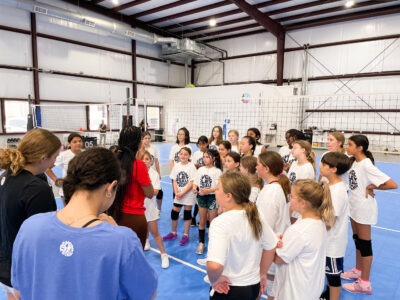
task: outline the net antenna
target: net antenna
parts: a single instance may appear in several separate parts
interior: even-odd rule
[[[125,114],[122,118],[122,129],[126,128],[124,127],[132,126],[133,122],[132,121],[132,116],[130,113],[130,99],[131,101],[130,94],[130,88],[128,88],[126,89],[127,97],[126,95],[127,100],[126,101],[127,108],[126,115]]]
[[[35,127],[34,125],[36,122],[34,117],[32,103],[31,96],[29,93],[28,98],[28,107],[27,124],[27,131],[29,131]]]

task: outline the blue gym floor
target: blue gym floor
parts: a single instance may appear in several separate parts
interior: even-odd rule
[[[372,296],[352,294],[342,289],[340,299],[352,300],[371,299],[400,299],[400,217],[400,201],[400,189],[388,191],[376,191],[376,197],[379,207],[379,223],[372,230],[372,236],[374,256],[371,273],[371,279],[373,291]],[[179,246],[179,241],[183,232],[183,221],[180,217],[178,227],[178,239],[164,243],[167,252],[170,256],[170,267],[162,270],[160,257],[158,250],[150,237],[152,250],[145,252],[145,256],[155,269],[159,277],[157,299],[189,299],[202,300],[208,299],[209,285],[202,280],[205,275],[205,267],[196,264],[196,260],[206,256],[194,254],[198,243],[198,227],[190,227],[190,242],[185,246]],[[171,229],[170,212],[172,205],[172,189],[171,182],[168,176],[164,176],[161,182],[164,193],[161,216],[159,223],[159,231],[162,236],[168,233]],[[400,163],[376,162],[377,167],[388,175],[400,185]],[[348,245],[344,262],[345,270],[355,267],[355,249],[351,238],[352,234],[349,225]],[[160,154],[160,164],[168,163],[169,150],[172,144],[156,144]],[[6,300],[4,292],[0,291],[0,300]],[[58,198],[58,206],[62,204]],[[197,148],[192,144],[193,149]]]

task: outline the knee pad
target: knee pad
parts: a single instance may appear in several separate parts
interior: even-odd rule
[[[340,287],[341,285],[341,278],[339,274],[335,275],[331,275],[327,274],[327,279],[329,286],[334,287]]]
[[[184,219],[185,221],[193,219],[192,218],[192,214],[191,210],[184,210]]]
[[[178,220],[179,216],[179,212],[175,211],[176,210],[171,210],[171,219],[174,220]]]
[[[156,199],[160,200],[163,199],[163,191],[164,190],[160,189],[156,197]]]
[[[355,244],[355,248],[358,250],[360,250],[359,245],[359,239],[357,234],[353,234],[353,239]]]
[[[365,257],[372,256],[372,244],[371,240],[366,240],[358,239],[359,247],[360,252],[362,257]]]

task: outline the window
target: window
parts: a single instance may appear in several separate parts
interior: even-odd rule
[[[157,130],[160,129],[160,107],[147,106],[147,121],[149,129],[153,129]]]
[[[5,119],[5,130],[7,133],[20,132],[27,132],[27,120],[29,108],[27,101],[4,101]]]
[[[102,120],[104,120],[104,122],[107,126],[107,109],[106,105],[90,105],[89,108],[89,115],[90,119],[89,130],[98,130],[99,126],[100,125]]]

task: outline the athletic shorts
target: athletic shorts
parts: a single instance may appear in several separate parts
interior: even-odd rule
[[[209,210],[214,210],[218,208],[216,201],[215,194],[208,194],[206,195],[202,195],[204,196],[197,195],[197,199],[198,205],[200,208],[206,208]]]
[[[144,207],[146,208],[145,213],[145,215],[147,222],[154,221],[160,219],[160,212],[156,206],[155,203],[154,199],[145,198],[144,203]]]
[[[344,259],[343,257],[337,258],[326,257],[326,263],[325,274],[328,275],[340,275],[343,271],[343,265]]]

